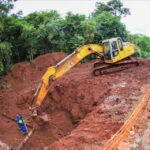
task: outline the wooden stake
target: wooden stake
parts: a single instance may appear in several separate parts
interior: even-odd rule
[[[27,142],[32,135],[33,135],[35,128],[33,127],[28,134],[19,145],[16,150],[21,150],[23,147]]]

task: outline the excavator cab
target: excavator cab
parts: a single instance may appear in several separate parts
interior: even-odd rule
[[[122,39],[118,37],[119,38],[114,38],[105,40],[102,42],[104,47],[104,59],[105,61],[109,61],[113,60],[119,55],[120,51],[123,51],[124,50],[123,45]]]
[[[121,38],[119,37],[115,38],[113,38],[105,40],[101,43],[103,43],[103,59],[98,62],[94,63],[94,68],[93,75],[96,76],[110,73],[115,72],[117,72],[126,69],[126,68],[138,66],[138,62],[133,60],[132,58],[130,61],[130,56],[134,55],[135,53],[135,45],[131,43],[123,43]],[[102,62],[104,63],[101,63]]]

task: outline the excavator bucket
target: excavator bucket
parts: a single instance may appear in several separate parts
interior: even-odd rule
[[[44,112],[41,112],[38,110],[36,108],[32,114],[33,119],[34,119],[37,124],[42,125],[49,122],[50,120],[50,118],[48,114]]]
[[[49,114],[47,114],[43,112],[42,113],[41,115],[38,115],[39,121],[40,119],[43,123],[51,121],[50,120],[50,119],[48,115]]]

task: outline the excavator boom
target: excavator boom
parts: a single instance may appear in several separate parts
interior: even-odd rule
[[[69,55],[61,61],[60,62],[56,64],[56,66],[49,67],[43,76],[37,90],[34,95],[34,101],[33,108],[39,107],[41,105],[45,98],[49,90],[51,82],[62,76],[67,72],[74,66],[84,58],[89,55],[93,53],[98,53],[96,54],[101,55],[102,52],[103,54],[103,46],[102,46],[95,44],[87,44],[89,45],[85,45],[76,50],[71,54]]]

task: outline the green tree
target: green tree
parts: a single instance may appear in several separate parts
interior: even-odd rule
[[[79,46],[83,45],[84,41],[82,29],[80,28],[82,28],[81,23],[85,21],[85,17],[84,15],[74,14],[73,14],[69,12],[65,18],[62,22],[61,27],[61,31],[62,29],[63,33],[65,36],[63,40],[64,49],[65,52],[70,53],[74,50]]]
[[[93,18],[95,20],[96,24],[97,31],[96,34],[96,40],[97,42],[103,39],[111,38],[116,37],[122,37],[123,40],[126,40],[128,36],[128,31],[127,33],[125,25],[120,21],[120,19],[118,17],[114,16],[107,12],[100,14]]]
[[[81,25],[81,29],[82,35],[84,39],[84,44],[94,43],[94,39],[97,32],[96,26],[96,22],[93,20],[87,19],[89,20],[82,21]]]
[[[103,13],[108,12],[115,16],[117,16],[121,18],[123,16],[125,16],[130,15],[130,11],[129,8],[127,8],[123,7],[123,2],[122,4],[121,0],[112,0],[106,3],[106,4],[102,2],[97,2],[96,5],[96,9],[94,13],[93,14],[93,15],[97,15]]]
[[[130,36],[130,41],[134,42],[136,44],[137,48],[137,53],[138,51],[137,55],[138,57],[149,58],[150,58],[150,37],[144,36],[146,35],[139,34],[135,34]]]
[[[6,33],[5,35],[6,27],[6,23],[9,22],[10,18],[7,17],[7,15],[9,12],[13,7],[13,0],[0,0],[0,77],[4,74],[6,74],[9,70],[11,66],[11,62],[12,58],[11,60],[12,55],[11,50],[12,46],[11,42],[9,42],[7,35]]]
[[[0,15],[7,15],[12,8],[13,10],[13,4],[14,0],[0,0]]]
[[[50,11],[46,11],[36,12],[32,13],[25,17],[24,16],[24,20],[28,22],[28,23],[33,25],[38,28],[41,24],[45,24],[49,22],[51,22],[60,18],[60,16],[57,11],[52,10]]]
[[[0,77],[4,74],[5,74],[10,70],[11,64],[10,66],[11,62],[11,53],[12,55],[11,50],[12,45],[8,42],[0,42]]]
[[[23,45],[22,45],[20,50],[22,51],[22,57],[25,57],[22,59],[32,61],[34,57],[34,56],[36,53],[36,43],[37,45],[36,38],[36,30],[33,25],[27,23],[23,23],[25,24],[22,24],[22,31],[19,38],[20,38],[20,40]],[[19,54],[21,57],[21,52]]]

